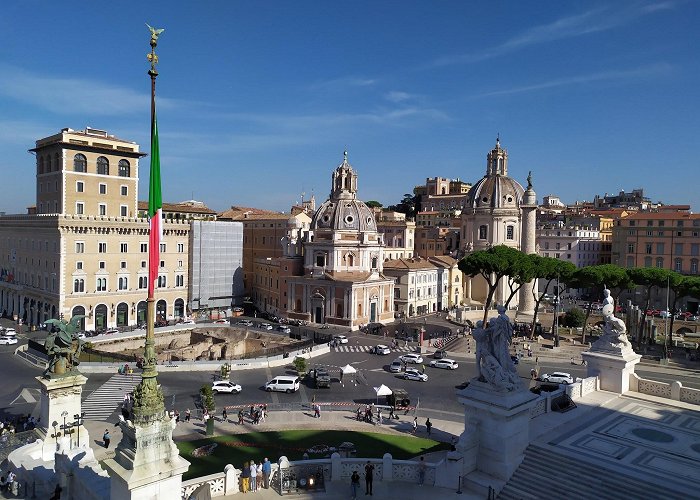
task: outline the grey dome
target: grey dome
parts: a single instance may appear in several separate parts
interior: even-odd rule
[[[475,184],[472,187],[468,193],[467,200],[467,206],[471,208],[517,208],[522,202],[523,196],[525,191],[521,184],[508,176],[497,175],[493,176],[485,176]]]
[[[323,203],[315,213],[311,222],[311,230],[316,231],[320,230],[341,231],[376,231],[376,221],[372,210],[363,202],[356,199],[329,199]]]

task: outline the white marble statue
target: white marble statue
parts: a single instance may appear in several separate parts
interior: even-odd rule
[[[613,299],[610,295],[610,290],[605,287],[604,292],[603,307],[602,312],[604,319],[603,334],[595,343],[592,347],[597,350],[626,350],[632,348],[626,334],[626,327],[623,321],[614,315],[615,308]]]
[[[520,380],[510,355],[509,347],[512,340],[513,328],[503,306],[497,306],[499,316],[491,320],[485,329],[481,321],[477,322],[476,328],[472,331],[472,335],[476,342],[476,352],[477,380],[488,383],[498,390],[511,391],[518,389],[521,385]]]

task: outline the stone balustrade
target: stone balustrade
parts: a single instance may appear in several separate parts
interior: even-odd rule
[[[334,452],[330,458],[295,461],[288,461],[285,457],[281,457],[278,464],[272,464],[271,487],[277,491],[291,492],[304,489],[301,485],[292,483],[313,474],[323,474],[323,481],[340,481],[348,483],[353,471],[357,470],[363,476],[365,466],[368,460],[374,465],[374,481],[419,483],[419,462],[414,460],[395,460],[388,452],[381,459],[353,458],[345,458]],[[209,485],[212,498],[240,493],[240,476],[242,471],[229,464],[223,472],[195,478],[182,482],[181,495],[182,500],[188,499],[196,489],[205,484]],[[426,462],[426,471],[424,481],[425,485],[447,486],[442,484],[438,473],[445,460],[435,463]]]
[[[632,391],[682,402],[700,405],[700,389],[696,389],[688,387],[683,387],[682,383],[678,381],[667,383],[642,378],[633,372],[630,376],[630,391]]]

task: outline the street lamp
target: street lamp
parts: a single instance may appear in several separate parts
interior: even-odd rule
[[[554,320],[555,334],[554,347],[559,347],[559,334],[558,330],[559,326],[559,315],[558,317],[560,297],[559,276],[557,276],[556,285],[556,292],[555,315]]]
[[[83,425],[85,417],[85,412],[83,412],[79,414],[75,414],[74,417],[76,420],[73,425],[73,426],[77,427],[78,432],[77,435],[77,446],[79,449],[80,445],[80,427]]]

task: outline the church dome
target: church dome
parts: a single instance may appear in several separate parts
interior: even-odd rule
[[[518,208],[522,202],[525,190],[520,183],[508,176],[507,167],[508,156],[506,151],[500,147],[500,142],[497,138],[496,146],[487,156],[487,168],[486,175],[472,186],[467,195],[467,206],[474,209],[483,208],[493,209],[504,208]]]
[[[363,202],[356,199],[357,185],[357,175],[347,160],[347,150],[344,154],[344,160],[335,170],[332,177],[332,189],[329,199],[324,202],[315,213],[311,222],[311,230],[316,231],[322,230],[337,231],[355,231],[359,232],[370,231],[376,231],[376,221],[372,210]]]

